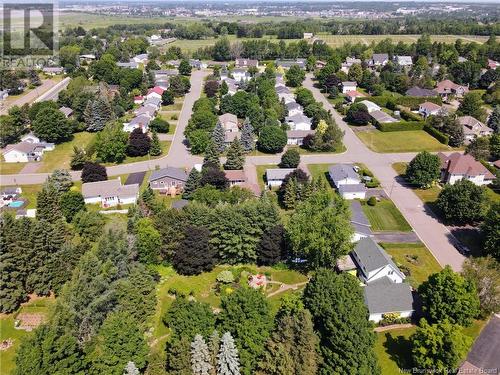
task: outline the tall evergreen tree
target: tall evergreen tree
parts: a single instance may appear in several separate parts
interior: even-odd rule
[[[152,135],[150,148],[149,152],[151,156],[157,156],[161,154],[162,150],[161,149],[161,145],[158,136],[157,132],[154,130],[153,129]]]
[[[236,347],[232,336],[230,332],[225,332],[222,337],[220,349],[218,357],[218,367],[217,375],[240,375],[240,367],[239,362],[238,351]]]
[[[271,228],[265,232],[262,236],[261,240],[257,248],[257,263],[260,265],[273,265],[284,259],[286,255],[285,252],[284,227],[281,225],[276,225]]]
[[[206,343],[202,336],[198,334],[194,338],[193,342],[191,344],[191,359],[192,371],[193,375],[209,375],[213,365],[210,364],[210,356],[207,344]]]
[[[221,153],[224,151],[225,147],[225,131],[220,121],[218,121],[215,127],[212,132],[212,140],[218,152]]]
[[[188,178],[184,187],[183,194],[183,198],[185,199],[189,199],[194,191],[200,186],[201,173],[195,168],[192,168],[188,176]]]
[[[87,131],[91,131],[93,132],[103,130],[107,122],[113,118],[113,114],[111,104],[107,98],[103,95],[99,94],[91,103],[91,105],[86,107],[84,115],[87,126]]]
[[[285,186],[285,189],[283,199],[283,203],[286,209],[294,209],[297,203],[297,195],[299,187],[297,183],[297,179],[293,176],[292,178],[288,180]]]
[[[500,105],[496,105],[488,120],[488,126],[493,129],[496,133],[500,133]]]
[[[209,230],[204,227],[200,227],[189,225],[184,230],[185,236],[179,247],[173,256],[172,263],[177,272],[184,275],[193,275],[212,270],[215,265],[216,259],[216,251],[213,246],[209,246],[209,238],[210,234]]]
[[[238,170],[242,169],[245,162],[244,151],[242,147],[241,143],[236,137],[231,143],[228,149],[227,154],[227,159],[224,165],[224,169],[229,170]]]
[[[254,130],[251,123],[250,122],[249,118],[247,117],[244,122],[242,127],[241,140],[242,146],[244,150],[244,151],[249,152],[255,149],[255,143],[253,133]]]
[[[215,373],[217,366],[217,358],[220,347],[220,341],[221,339],[218,331],[214,330],[210,336],[208,346],[209,351],[210,355],[210,362],[212,366],[212,373]]]
[[[60,198],[59,192],[55,189],[54,185],[49,183],[45,183],[40,191],[37,196],[37,206],[36,215],[37,219],[46,221],[53,222],[62,217],[62,215],[59,202]]]
[[[53,171],[51,175],[47,178],[47,183],[51,184],[56,190],[59,193],[63,193],[69,190],[73,184],[72,179],[70,174],[67,170],[63,169],[58,169]]]
[[[210,164],[215,167],[220,168],[220,160],[219,158],[220,152],[214,142],[210,142],[207,147],[205,151],[205,156],[203,162],[203,167],[204,167],[208,164]]]

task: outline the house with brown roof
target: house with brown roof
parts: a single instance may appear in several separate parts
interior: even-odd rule
[[[86,204],[99,204],[103,207],[113,207],[122,204],[135,204],[139,195],[139,184],[122,185],[119,177],[116,179],[104,181],[92,182],[82,184],[82,194]]]
[[[496,177],[485,167],[481,163],[477,161],[469,154],[462,154],[455,152],[448,156],[442,153],[437,154],[441,161],[441,178],[443,182],[453,184],[459,180],[466,179],[479,186],[491,183]]]
[[[235,60],[235,67],[237,68],[241,68],[258,67],[258,60],[252,59],[251,59],[240,58]]]
[[[226,132],[237,132],[239,131],[238,122],[237,116],[231,113],[226,113],[218,117],[219,121]]]
[[[149,179],[149,184],[150,188],[164,194],[175,195],[181,193],[183,190],[188,178],[188,175],[185,170],[179,168],[169,167],[153,171]]]
[[[241,186],[245,184],[247,180],[244,170],[225,170],[224,172],[227,179],[229,180],[230,186],[234,186],[236,185]]]
[[[436,90],[441,97],[446,100],[447,99],[449,95],[453,95],[459,98],[463,97],[463,95],[469,91],[468,87],[466,86],[460,85],[455,83],[450,80],[446,80],[439,82],[436,87]]]
[[[365,97],[366,95],[362,93],[357,91],[358,90],[352,90],[354,91],[349,91],[345,93],[347,102],[352,103],[354,103],[357,97],[358,98]]]
[[[414,86],[407,90],[405,94],[406,96],[417,97],[434,97],[438,96],[438,95],[437,91],[430,89],[423,88],[416,86]]]
[[[442,109],[442,107],[432,102],[424,102],[419,105],[419,113],[425,118],[426,118],[432,115],[436,115],[439,114]]]
[[[471,116],[462,116],[458,118],[459,123],[463,126],[464,134],[465,143],[469,143],[473,140],[478,137],[487,136],[493,134],[493,130],[480,121]]]

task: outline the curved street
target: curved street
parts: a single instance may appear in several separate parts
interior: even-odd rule
[[[441,265],[449,265],[456,271],[460,271],[464,258],[455,248],[451,242],[455,240],[447,227],[441,223],[435,215],[423,206],[422,202],[409,187],[405,186],[398,178],[396,171],[391,167],[394,162],[409,162],[417,153],[399,153],[383,154],[372,151],[360,140],[342,119],[322,93],[313,86],[312,75],[308,74],[303,86],[311,90],[317,102],[321,102],[326,109],[330,110],[337,124],[345,133],[343,141],[347,151],[340,154],[317,154],[301,155],[302,164],[331,163],[347,163],[360,162],[365,164],[374,174],[380,182],[382,187],[412,227],[420,239],[429,249]],[[200,163],[202,158],[190,154],[184,142],[184,130],[191,116],[194,102],[200,97],[203,86],[204,78],[210,74],[208,71],[193,71],[191,78],[191,91],[186,95],[170,149],[167,155],[159,159],[107,167],[108,176],[144,171],[169,166],[190,168],[196,163]],[[0,176],[0,183],[5,186],[10,185],[37,184],[43,183],[49,174],[45,173],[6,175]],[[246,158],[245,170],[249,173],[249,182],[257,183],[257,176],[255,170],[255,165],[276,164],[281,160],[279,154],[270,156],[250,156]],[[80,177],[80,172],[72,172],[72,177],[77,181]]]

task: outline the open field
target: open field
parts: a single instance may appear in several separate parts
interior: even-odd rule
[[[377,202],[376,206],[370,206],[364,202],[362,202],[362,208],[370,223],[374,231],[393,231],[408,232],[412,230],[411,226],[408,223],[391,200],[385,199]]]
[[[380,244],[393,259],[397,266],[403,270],[407,275],[407,279],[412,287],[416,288],[432,274],[440,271],[441,267],[435,258],[423,244],[387,243]],[[407,273],[409,270],[409,276]]]
[[[424,131],[423,130],[407,131],[383,132],[376,130],[371,131],[359,131],[355,132],[358,137],[372,150],[376,152],[386,153],[397,152],[416,152],[425,150],[430,151],[442,151],[451,150],[451,148],[441,143]]]

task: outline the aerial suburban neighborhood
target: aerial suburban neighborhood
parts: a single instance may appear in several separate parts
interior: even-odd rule
[[[59,2],[55,22],[41,23],[37,32],[41,39],[58,37],[51,53],[22,66],[9,65],[0,70],[0,374],[27,375],[77,374],[156,375],[394,375],[403,373],[494,374],[500,371],[500,46],[500,7],[493,2],[428,1],[225,3],[219,1],[178,3],[164,1],[133,3],[66,1]],[[11,43],[22,34],[4,29],[2,59],[14,59]],[[3,9],[8,25],[24,23],[7,3]],[[39,5],[15,5],[28,13]],[[28,47],[24,52],[29,59],[37,49]]]

